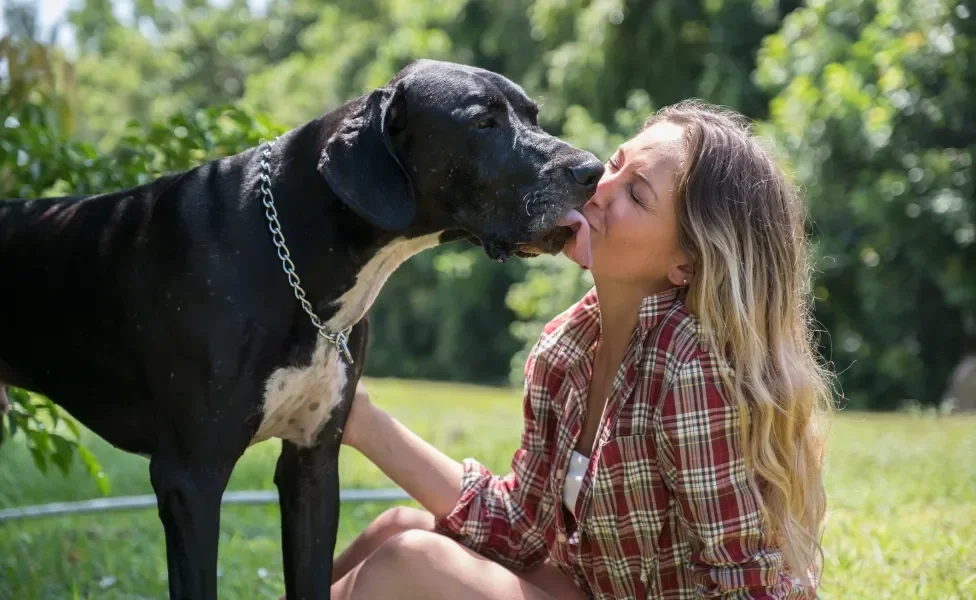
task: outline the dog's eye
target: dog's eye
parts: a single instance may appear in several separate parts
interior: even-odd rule
[[[474,126],[478,129],[486,129],[494,127],[496,124],[494,118],[490,117],[486,117],[475,122]]]

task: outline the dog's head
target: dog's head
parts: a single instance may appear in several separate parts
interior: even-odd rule
[[[594,155],[574,147],[543,131],[537,124],[538,107],[517,84],[492,71],[444,62],[424,60],[411,63],[384,87],[368,94],[325,144],[319,168],[337,195],[355,212],[383,230],[401,232],[409,229],[451,232],[445,237],[466,238],[483,245],[488,256],[498,261],[514,254],[558,253],[572,231],[555,223],[571,209],[578,209],[590,198],[603,172],[603,165]]]

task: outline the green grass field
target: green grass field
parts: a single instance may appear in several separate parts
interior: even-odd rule
[[[830,498],[823,598],[976,599],[976,417],[843,414],[832,428],[827,479]],[[165,598],[167,592],[163,534],[154,509],[0,523],[0,600],[95,598],[116,599]],[[504,471],[516,446],[520,428],[519,394],[515,391],[438,384],[375,380],[368,382],[374,400],[455,459],[473,455],[495,470]],[[220,599],[277,598],[283,591],[277,506],[225,506],[222,516],[220,544]],[[44,477],[35,469],[26,450],[15,443],[0,447],[0,508],[98,497],[97,488],[79,466],[66,479],[56,470]],[[111,478],[112,495],[151,494],[146,459],[121,453],[90,435],[85,439]],[[278,443],[268,442],[248,450],[231,479],[230,490],[271,489]],[[342,485],[347,488],[392,486],[391,482],[353,450],[342,454]],[[344,504],[338,546],[346,545],[361,527],[390,504]]]

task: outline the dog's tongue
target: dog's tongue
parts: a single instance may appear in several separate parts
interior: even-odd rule
[[[558,226],[570,227],[574,233],[573,237],[564,245],[562,252],[581,267],[585,269],[589,269],[591,262],[590,239],[590,229],[589,224],[583,215],[578,210],[571,210],[557,222]]]

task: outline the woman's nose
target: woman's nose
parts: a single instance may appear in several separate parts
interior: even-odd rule
[[[596,189],[589,202],[603,208],[610,197],[612,192],[614,176],[608,169],[603,174],[596,186]]]

